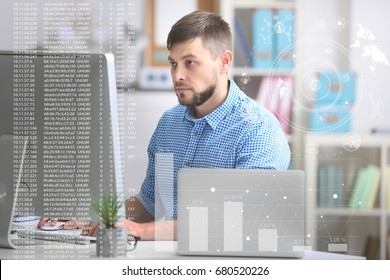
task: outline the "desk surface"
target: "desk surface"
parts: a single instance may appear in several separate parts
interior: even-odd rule
[[[12,249],[0,248],[0,259],[86,259],[97,259],[96,252],[96,244],[92,243],[88,245],[81,245],[51,242],[45,242],[34,239],[35,245],[26,245],[18,249]],[[173,241],[140,241],[135,251],[128,252],[126,257],[121,257],[121,259],[169,260],[192,259],[225,259],[228,257],[196,256],[181,256],[176,253],[177,242]],[[363,260],[364,257],[315,251],[305,251],[303,259],[310,260]],[[234,257],[228,259],[244,259],[241,257]],[[254,259],[252,256],[250,259]]]

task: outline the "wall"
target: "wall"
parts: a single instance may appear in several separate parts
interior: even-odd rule
[[[388,28],[390,21],[389,13],[390,7],[390,1],[384,0],[372,0],[368,1],[362,0],[353,0],[351,4],[351,19],[350,26],[351,44],[355,46],[351,48],[351,53],[360,65],[361,73],[361,85],[362,89],[361,96],[361,101],[356,111],[354,125],[354,130],[361,132],[368,131],[374,127],[385,128],[390,132],[390,96],[390,40]]]

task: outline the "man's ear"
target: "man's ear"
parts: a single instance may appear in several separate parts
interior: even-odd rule
[[[231,51],[229,50],[225,50],[225,51],[221,53],[220,57],[221,61],[221,65],[220,72],[222,74],[226,74],[229,70],[232,63],[233,57],[233,55]]]

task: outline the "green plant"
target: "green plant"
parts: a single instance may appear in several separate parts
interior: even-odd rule
[[[102,196],[94,200],[93,200],[91,204],[93,208],[100,217],[101,222],[108,228],[113,228],[114,226],[118,221],[120,217],[119,216],[119,211],[124,205],[124,203],[121,197],[115,194],[112,194],[108,195]]]

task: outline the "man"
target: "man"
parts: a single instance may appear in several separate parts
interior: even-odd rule
[[[138,195],[126,201],[126,214],[128,218],[121,226],[126,227],[132,234],[140,236],[142,240],[155,239],[156,230],[160,239],[174,239],[177,213],[176,205],[177,173],[180,168],[200,167],[215,168],[287,169],[290,161],[290,151],[286,138],[275,117],[268,111],[246,96],[232,80],[228,80],[228,72],[231,66],[233,57],[231,49],[231,32],[229,26],[220,16],[202,11],[195,11],[185,16],[173,25],[167,39],[168,56],[174,88],[180,104],[170,109],[162,116],[148,146],[148,166],[146,176]],[[157,154],[173,154],[173,205],[168,205],[164,221],[158,221],[155,217],[155,158]],[[87,234],[91,235],[95,233],[97,223],[92,223],[87,229]],[[85,225],[69,222],[67,226],[72,227]]]

